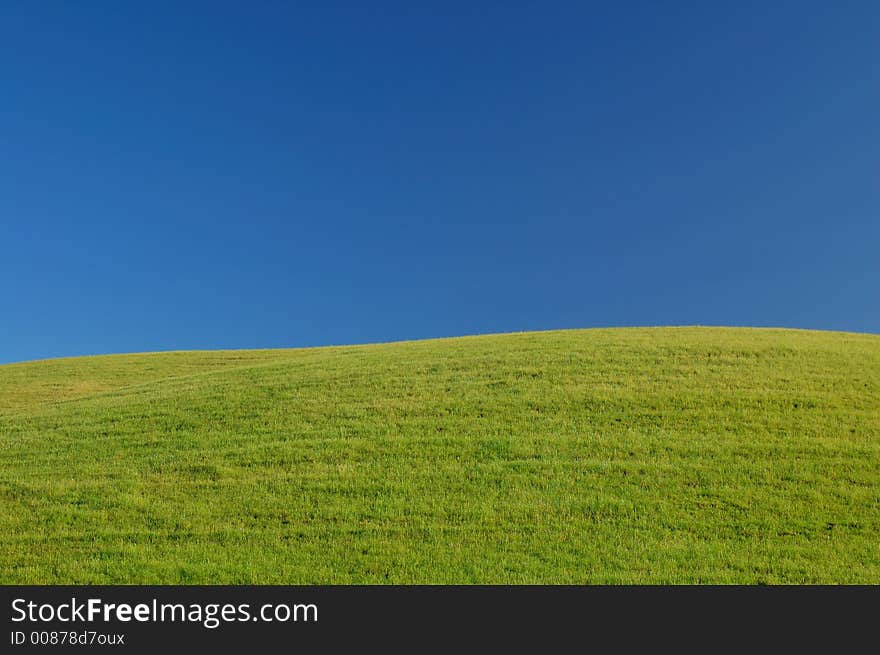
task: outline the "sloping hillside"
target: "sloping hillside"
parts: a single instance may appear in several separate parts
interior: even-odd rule
[[[0,583],[301,583],[880,582],[880,336],[785,330],[698,328],[657,328],[542,332],[363,346],[294,350],[192,352],[76,358],[0,366]]]

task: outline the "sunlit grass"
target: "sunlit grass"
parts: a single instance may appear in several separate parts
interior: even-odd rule
[[[68,359],[0,366],[0,583],[481,583],[880,582],[880,336],[783,330],[666,328],[566,331],[504,335],[368,346],[294,350],[172,353]]]

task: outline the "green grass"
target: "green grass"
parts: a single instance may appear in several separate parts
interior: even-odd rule
[[[880,336],[788,330],[665,328],[562,331],[318,349],[147,354],[66,359],[0,366],[0,583],[880,583]]]

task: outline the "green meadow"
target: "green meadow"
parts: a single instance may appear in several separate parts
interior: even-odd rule
[[[0,583],[575,583],[880,583],[880,336],[776,329],[653,328],[552,331],[361,346],[282,350],[184,352],[71,358],[0,366]]]

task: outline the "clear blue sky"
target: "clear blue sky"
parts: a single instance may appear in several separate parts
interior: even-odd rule
[[[300,346],[569,327],[682,324],[767,325],[880,332],[880,2],[461,2],[414,3],[22,2],[0,4],[0,362],[80,354],[153,350]]]

